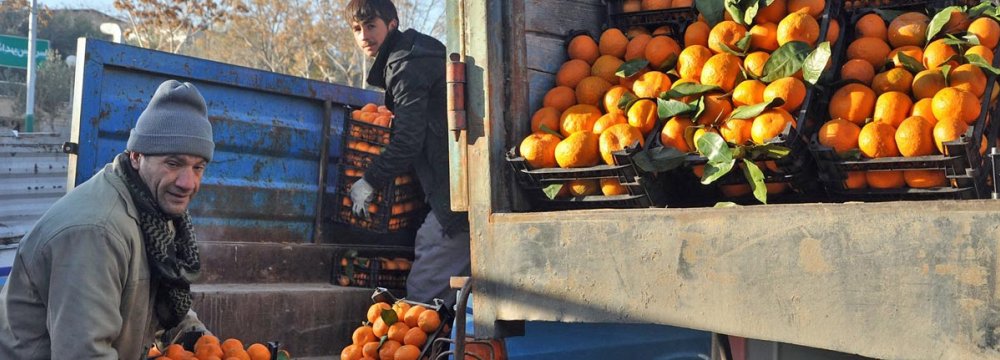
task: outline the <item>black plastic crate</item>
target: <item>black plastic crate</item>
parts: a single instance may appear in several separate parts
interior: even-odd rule
[[[387,212],[383,214],[377,213],[367,219],[352,215],[349,194],[350,186],[363,176],[367,165],[374,159],[375,154],[357,150],[358,144],[370,147],[377,146],[384,146],[391,136],[391,129],[361,121],[348,119],[344,124],[341,141],[341,156],[338,160],[338,168],[337,183],[323,195],[323,214],[325,220],[322,232],[327,240],[332,243],[340,243],[347,242],[353,244],[359,239],[364,239],[367,244],[386,246],[412,246],[416,228],[420,226],[427,210],[421,188],[412,173],[398,178],[391,184],[382,189],[376,189],[372,202],[378,207],[389,209],[401,202],[414,201],[413,211],[393,216]],[[382,194],[392,194],[388,198]]]
[[[943,154],[914,157],[893,157],[873,159],[847,160],[841,159],[832,148],[821,145],[814,139],[811,148],[817,159],[820,182],[824,185],[831,198],[840,201],[880,201],[903,200],[960,199],[989,198],[993,189],[987,186],[987,177],[993,174],[992,162],[979,153],[987,117],[994,117],[989,114],[984,114],[962,139],[944,143],[948,156]],[[905,187],[896,189],[847,189],[844,183],[850,171],[881,171],[931,170],[944,172],[948,185],[934,188],[922,189]],[[995,136],[988,136],[988,148],[995,146]],[[998,109],[995,105],[991,111],[994,115]],[[995,135],[995,127],[989,130]]]
[[[377,233],[381,233],[394,232],[409,229],[422,222],[423,218],[427,212],[425,206],[416,207],[412,210],[398,214],[393,214],[380,211],[371,214],[369,218],[358,217],[353,214],[349,206],[344,206],[334,214],[335,221]],[[349,197],[347,194],[337,194],[341,199]],[[374,206],[378,210],[377,205],[371,204],[369,210]]]
[[[422,306],[428,310],[437,312],[441,321],[440,325],[431,333],[427,335],[427,340],[421,349],[421,353],[418,359],[437,359],[445,352],[449,350],[449,343],[446,341],[438,341],[441,339],[446,339],[450,337],[452,323],[455,317],[454,311],[448,307],[442,299],[434,299],[432,303],[424,303],[397,297],[393,290],[382,288],[376,288],[372,296],[373,303],[382,302],[393,304],[397,302],[404,302],[411,306]]]
[[[331,283],[342,286],[373,288],[383,287],[389,289],[398,294],[405,295],[406,289],[406,282],[414,256],[413,248],[379,248],[350,249],[340,249],[334,252],[333,259],[333,271],[331,275]],[[405,259],[410,263],[403,269],[399,268],[396,259]],[[388,265],[391,260],[392,265]]]
[[[338,191],[335,196],[335,200],[338,204],[332,216],[334,221],[376,233],[385,233],[406,230],[421,224],[423,219],[427,212],[427,205],[421,201],[422,197],[408,199],[404,202],[372,202],[369,206],[370,216],[366,218],[353,215],[349,192]],[[399,205],[405,208],[398,209]]]
[[[517,181],[521,188],[525,190],[535,210],[562,210],[579,209],[663,207],[667,202],[657,176],[643,171],[634,164],[632,157],[640,150],[634,147],[612,153],[616,165],[600,165],[583,168],[554,168],[530,169],[523,157],[518,156],[513,148],[507,155],[507,161],[513,169]],[[628,194],[611,196],[597,195],[550,199],[544,194],[543,189],[549,185],[562,184],[574,180],[593,180],[598,181],[602,179],[614,179],[627,189]]]
[[[344,124],[343,138],[338,167],[339,175],[335,193],[325,199],[334,202],[330,215],[335,222],[377,234],[383,234],[407,230],[420,224],[427,211],[422,189],[412,172],[398,178],[393,182],[380,189],[376,189],[369,209],[375,210],[368,219],[356,216],[351,212],[350,188],[363,174],[391,139],[392,129],[353,119],[347,119]]]
[[[962,175],[946,175],[948,181],[964,185],[929,188],[910,188],[906,187],[895,189],[843,189],[843,180],[831,180],[824,178],[823,183],[827,186],[828,198],[834,201],[864,201],[869,202],[911,200],[973,199],[985,198],[990,189],[983,183],[984,178],[976,171],[969,169],[970,173]]]
[[[671,30],[670,35],[679,41],[683,39],[683,33],[688,25],[696,21],[698,17],[698,12],[694,6],[673,8],[658,10],[651,10],[632,12],[624,12],[623,8],[624,0],[607,0],[607,27],[612,28],[618,28],[624,31],[632,27],[642,27],[652,30],[657,27],[664,26],[668,26]]]
[[[385,188],[376,190],[372,199],[372,203],[381,206],[392,206],[411,201],[423,201],[421,185],[416,182],[412,182],[401,184],[398,181],[388,185]],[[353,177],[345,175],[341,177],[342,181],[337,185],[337,193],[350,196],[351,185],[361,177]],[[347,169],[347,166],[341,166]],[[344,174],[343,170],[340,174]]]
[[[738,161],[730,172],[709,185],[701,184],[700,174],[707,159],[700,156],[689,155],[686,165],[659,175],[669,179],[666,191],[670,200],[669,207],[710,207],[719,202],[730,202],[747,205],[756,205],[761,203],[752,195],[752,189],[744,174],[742,161]],[[754,161],[764,175],[763,181],[769,190],[767,197],[767,204],[814,202],[818,198],[814,195],[821,189],[817,187],[813,169],[815,165],[811,162],[797,173],[777,173],[773,164],[769,167],[766,163],[773,160]],[[746,186],[746,194],[737,196],[727,193],[727,190]],[[776,193],[771,191],[782,190]]]
[[[944,144],[947,155],[942,154],[914,157],[893,157],[873,159],[847,160],[841,158],[833,149],[818,143],[815,133],[810,134],[809,149],[816,161],[819,182],[823,185],[832,201],[878,201],[989,198],[993,189],[987,185],[993,173],[993,163],[979,153],[983,135],[987,135],[987,150],[995,146],[998,128],[990,121],[1000,114],[1000,107],[988,99],[998,78],[985,70],[987,84],[979,118],[968,130],[965,137]],[[934,170],[944,172],[948,185],[934,188],[862,189],[848,189],[844,182],[851,171]],[[925,9],[931,11],[950,5],[955,1],[892,2],[895,9],[917,11]],[[843,84],[835,84],[820,95],[819,105],[823,110],[821,124],[829,120],[828,107],[830,97]],[[855,39],[853,26],[844,26],[843,43],[848,44]],[[867,8],[853,12],[852,21],[875,10]],[[839,48],[840,56],[845,56],[847,48]],[[1000,65],[1000,60],[995,57],[993,66]],[[839,63],[834,70],[839,72]]]
[[[373,144],[388,144],[391,138],[391,128],[381,126],[352,119],[348,119],[346,122],[345,134],[351,139],[363,141]]]
[[[948,0],[857,0],[853,1],[849,0],[843,0],[840,4],[848,14],[862,14],[877,10],[908,11],[933,11],[942,9],[945,7],[955,5],[975,5],[980,1]]]
[[[345,148],[341,155],[340,162],[341,164],[357,168],[361,168],[365,169],[371,166],[374,160],[379,155],[353,149],[349,149]]]

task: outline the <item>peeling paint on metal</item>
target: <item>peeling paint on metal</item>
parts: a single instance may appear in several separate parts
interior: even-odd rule
[[[734,218],[729,211],[655,209],[561,213],[558,219],[542,214],[494,214],[489,256],[477,251],[476,275],[491,286],[491,313],[503,320],[607,321],[637,321],[669,324],[821,347],[881,358],[927,357],[949,359],[983,358],[999,352],[995,340],[1000,319],[994,299],[996,234],[994,226],[982,224],[1000,220],[1000,204],[992,202],[924,202],[925,212],[901,211],[912,203],[887,204],[774,206]],[[556,234],[568,240],[565,247],[535,245],[540,239],[522,237],[526,234]],[[504,266],[509,263],[526,264],[544,258],[544,267]],[[878,339],[891,335],[900,346],[888,346]],[[778,219],[799,218],[793,227]],[[608,231],[620,231],[617,236],[607,236]],[[975,207],[975,212],[958,210]]]
[[[206,99],[216,141],[215,158],[208,168],[201,192],[190,207],[205,241],[232,240],[225,237],[239,236],[249,240],[285,242],[311,242],[318,192],[334,188],[329,182],[324,190],[317,184],[325,115],[324,101],[329,101],[340,107],[360,107],[367,103],[381,103],[383,97],[380,93],[256,70],[101,41],[86,39],[84,49],[90,61],[85,64],[82,91],[74,100],[75,124],[86,124],[79,130],[80,154],[76,158],[74,183],[78,184],[86,180],[123,149],[130,128],[148,101],[148,94],[164,80],[173,78],[194,83]],[[331,141],[328,153],[332,160],[340,156],[340,141]],[[331,122],[343,125],[343,113],[336,113]],[[329,181],[336,181],[336,176],[328,176]]]
[[[954,264],[940,264],[935,266],[935,273],[941,275],[949,275],[953,276],[963,284],[975,286],[986,286],[987,270],[978,265],[966,266],[962,266]]]
[[[830,273],[832,269],[830,265],[825,259],[822,252],[822,244],[820,240],[811,238],[802,240],[799,247],[799,253],[798,262],[800,267],[807,272],[815,274],[823,274]]]

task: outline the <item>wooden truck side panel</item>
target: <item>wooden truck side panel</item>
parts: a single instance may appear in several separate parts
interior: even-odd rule
[[[510,1],[455,2],[449,12],[464,4],[464,48],[470,60],[468,90],[470,211],[477,336],[499,335],[496,321],[540,320],[574,322],[660,323],[884,358],[932,358],[961,359],[999,357],[1000,295],[997,288],[997,254],[1000,250],[1000,203],[989,201],[947,201],[749,206],[736,208],[601,210],[533,213],[513,213],[525,209],[502,155],[525,135],[529,116],[551,84],[551,71],[561,65],[559,33],[570,28],[585,28],[603,20],[574,15],[578,9],[599,9],[600,1]]]

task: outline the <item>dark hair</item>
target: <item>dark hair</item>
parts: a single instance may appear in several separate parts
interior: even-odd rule
[[[393,20],[397,20],[398,25],[397,10],[391,0],[351,0],[346,7],[346,18],[350,21],[354,21],[362,23],[372,20],[376,18],[381,18],[387,25]]]

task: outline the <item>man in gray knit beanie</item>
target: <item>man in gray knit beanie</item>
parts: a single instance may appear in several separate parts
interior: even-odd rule
[[[51,207],[21,241],[8,281],[0,293],[0,359],[67,359],[71,358],[132,359],[144,358],[159,330],[164,332],[159,338],[168,340],[207,330],[191,308],[190,284],[200,274],[200,261],[195,236],[187,208],[199,188],[207,164],[213,158],[214,142],[204,98],[192,84],[169,80],[159,86],[131,132],[126,149],[94,176],[68,193]]]
[[[191,83],[181,83],[175,80],[167,80],[159,86],[147,107],[139,117],[135,127],[131,132],[127,145],[128,151],[151,155],[164,154],[184,154],[200,156],[207,161],[211,161],[214,149],[212,127],[208,120],[205,101],[198,90]]]
[[[162,211],[174,215],[180,215],[185,211],[191,199],[199,188],[201,173],[213,156],[214,150],[212,128],[207,116],[206,102],[198,90],[191,83],[181,83],[175,80],[167,80],[158,87],[147,107],[138,118],[135,128],[131,132],[126,146],[132,165],[152,192]],[[197,175],[197,182],[189,183],[183,178],[171,184],[166,184],[153,166],[168,160],[167,167],[171,167],[175,163],[182,163],[193,167]],[[142,166],[143,155],[150,159],[144,164],[152,166]],[[163,158],[157,155],[168,155]]]

